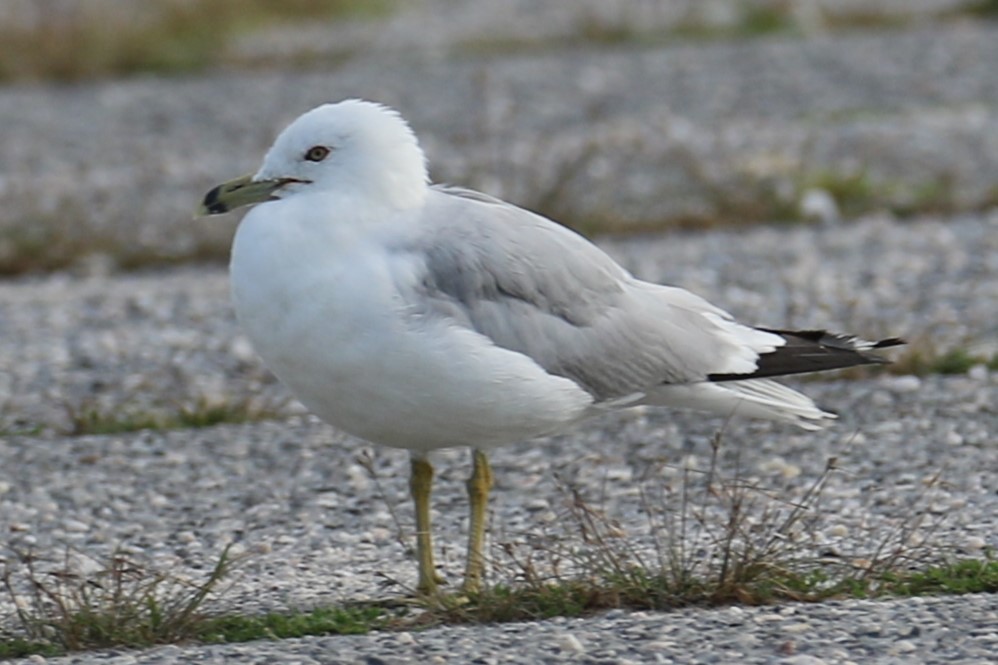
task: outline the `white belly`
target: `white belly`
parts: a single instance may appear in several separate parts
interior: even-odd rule
[[[377,244],[347,243],[338,237],[335,253],[325,243],[317,250],[316,237],[284,227],[279,235],[249,214],[242,222],[233,247],[231,270],[233,302],[242,326],[266,364],[304,404],[329,423],[362,438],[385,445],[421,450],[465,445],[486,447],[552,433],[588,414],[592,398],[570,380],[550,375],[526,356],[494,346],[487,338],[438,317],[418,313],[401,300],[397,291],[398,267]]]

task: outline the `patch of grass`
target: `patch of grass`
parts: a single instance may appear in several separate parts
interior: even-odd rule
[[[664,31],[652,31],[634,21],[608,22],[595,16],[586,16],[579,23],[573,40],[592,44],[655,44],[677,39],[718,39],[751,38],[792,31],[796,27],[791,15],[784,7],[749,6],[742,9],[733,24],[714,24],[704,19],[698,11]]]
[[[38,642],[16,637],[5,639],[0,634],[0,659],[7,659],[22,658],[34,655],[38,655],[48,657],[61,656],[64,652],[57,646],[48,642]]]
[[[998,18],[998,0],[979,0],[961,8],[958,12],[971,16],[990,19]]]
[[[65,406],[69,419],[69,426],[66,433],[74,436],[87,435],[104,435],[139,431],[209,427],[220,424],[253,422],[282,417],[281,404],[264,403],[249,397],[218,402],[200,399],[191,403],[161,409],[118,407],[111,409],[105,409],[92,403]]]
[[[616,22],[611,23],[591,15],[584,15],[578,22],[576,29],[576,38],[579,42],[604,45],[633,44],[649,39],[649,34],[638,29],[633,24]]]
[[[611,21],[596,15],[585,15],[578,21],[573,32],[552,37],[526,39],[502,35],[480,38],[460,44],[459,49],[468,52],[489,54],[547,50],[592,45],[658,46],[677,41],[709,41],[754,39],[776,35],[805,35],[809,26],[802,24],[789,3],[758,4],[736,7],[737,14],[726,20],[717,20],[706,14],[694,4],[685,16],[674,22],[648,26],[624,15],[624,20]],[[947,19],[968,14],[982,16],[993,15],[995,0],[982,0],[980,9],[939,14],[887,12],[876,9],[853,8],[839,11],[820,11],[816,18],[821,28],[827,31],[842,32],[859,29],[888,29],[905,27],[920,19]]]
[[[567,512],[554,523],[557,534],[541,534],[535,543],[500,542],[490,568],[501,580],[470,597],[453,595],[422,600],[419,611],[391,610],[388,604],[371,603],[265,615],[212,614],[206,605],[225,591],[219,586],[234,565],[227,549],[203,580],[191,582],[150,570],[117,553],[95,573],[83,574],[69,564],[43,572],[33,556],[19,556],[20,579],[8,565],[0,579],[18,610],[19,634],[0,634],[0,655],[11,657],[110,647],[143,647],[170,642],[226,643],[337,634],[358,634],[379,630],[412,630],[445,623],[484,623],[584,616],[609,609],[668,610],[692,606],[759,605],[786,601],[817,602],[828,599],[998,592],[998,562],[989,551],[985,558],[939,563],[939,551],[927,537],[944,517],[931,517],[917,507],[935,487],[939,476],[924,485],[902,517],[877,538],[872,553],[815,557],[813,535],[822,525],[818,510],[826,484],[839,468],[836,458],[828,459],[820,475],[792,491],[771,489],[746,473],[737,450],[725,450],[720,435],[716,436],[706,468],[659,466],[679,474],[674,487],[656,487],[654,470],[640,482],[642,511],[654,542],[639,544],[610,516],[586,502],[580,489],[563,486]]]
[[[822,15],[822,24],[826,29],[838,32],[843,32],[855,30],[883,30],[903,28],[912,24],[920,17],[915,14],[893,13],[880,10],[875,7],[867,9],[853,7],[846,11],[825,11]],[[944,16],[931,16],[928,18],[943,18]]]
[[[670,39],[698,41],[748,39],[769,36],[776,34],[794,34],[798,27],[791,14],[784,8],[753,5],[741,8],[740,12],[732,23],[718,23],[707,21],[700,11],[693,11],[669,29],[667,34]]]
[[[930,344],[923,342],[914,344],[900,355],[895,362],[887,366],[888,371],[895,374],[923,376],[935,374],[951,375],[964,374],[974,366],[983,365],[992,371],[998,371],[998,354],[994,354],[989,358],[972,352],[963,348],[956,348],[945,351],[938,351]]]
[[[333,20],[343,17],[385,12],[390,6],[389,0],[293,0],[278,3],[265,0],[202,0],[195,2],[162,1],[129,4],[120,16],[97,3],[73,3],[28,25],[13,24],[0,28],[0,41],[6,46],[0,53],[0,80],[51,80],[72,81],[147,72],[174,73],[198,70],[219,62],[223,57],[227,43],[234,35],[267,25],[307,20]]]
[[[67,433],[74,436],[93,435],[106,435],[139,431],[149,429],[153,430],[166,429],[166,420],[157,414],[147,413],[138,413],[134,414],[118,413],[111,414],[102,412],[95,408],[85,408],[81,411],[70,413],[71,426]]]
[[[245,400],[236,402],[212,403],[200,401],[191,406],[181,407],[176,415],[176,420],[169,424],[179,428],[198,428],[211,426],[224,423],[236,423],[257,421],[269,416],[273,418],[273,411],[262,407],[252,400]]]
[[[95,236],[86,237],[78,231],[78,224],[65,224],[64,219],[79,219],[83,212],[65,201],[60,201],[55,210],[28,216],[14,225],[0,229],[0,276],[18,275],[28,272],[57,270],[67,267],[89,253],[102,250],[103,241]]]
[[[180,642],[226,643],[268,639],[283,639],[311,635],[358,634],[384,628],[389,614],[382,608],[372,605],[316,609],[309,612],[250,616],[210,613],[207,606],[225,592],[221,582],[230,575],[237,561],[226,548],[204,579],[193,581],[151,569],[118,552],[86,574],[67,560],[55,567],[45,567],[31,554],[15,553],[15,563],[4,564],[0,584],[16,608],[17,631],[0,630],[0,659],[33,655],[56,656],[69,652],[116,647],[139,648]]]
[[[280,639],[295,638],[313,635],[343,635],[362,634],[385,628],[387,616],[385,610],[372,604],[352,607],[319,608],[311,611],[289,614],[273,613],[257,616],[228,615],[208,618],[198,628],[195,638],[206,643],[223,643],[244,642],[265,639]]]
[[[653,574],[643,569],[634,569],[625,576],[605,579],[597,583],[584,580],[562,580],[539,585],[514,587],[502,585],[492,587],[468,599],[434,608],[420,622],[483,623],[540,620],[556,617],[581,617],[613,609],[628,609],[642,611],[669,611],[693,606],[762,605],[783,602],[819,602],[832,599],[904,597],[945,594],[995,593],[998,589],[998,560],[968,559],[908,572],[896,572],[862,578],[854,577],[833,580],[818,570],[805,574],[776,570],[758,570],[753,585],[728,588],[724,594],[702,580],[692,579],[679,586],[673,577]]]
[[[202,581],[191,581],[152,570],[121,553],[115,553],[94,572],[83,573],[67,562],[54,569],[42,570],[38,559],[29,553],[17,553],[17,565],[5,564],[0,582],[15,606],[21,635],[7,637],[0,644],[0,652],[52,654],[73,651],[114,647],[146,647],[157,644],[174,643],[195,638],[204,623],[204,606],[217,592],[222,579],[230,573],[234,562],[226,547],[212,569]]]
[[[484,54],[539,51],[596,45],[603,46],[657,46],[677,41],[695,41],[752,38],[794,31],[796,26],[791,16],[783,9],[754,6],[743,9],[736,21],[729,25],[712,23],[695,13],[669,26],[646,26],[632,19],[609,21],[597,15],[583,15],[577,22],[573,31],[565,34],[527,39],[502,35],[478,38],[460,43],[458,49],[465,52]]]
[[[801,191],[808,189],[820,189],[829,193],[835,201],[843,217],[850,218],[877,208],[879,203],[883,201],[883,188],[872,180],[866,172],[843,173],[830,171],[825,171],[809,175],[804,185],[797,188]]]
[[[501,582],[459,602],[442,602],[418,619],[426,623],[524,621],[560,616],[583,616],[608,609],[669,610],[690,606],[759,605],[789,601],[814,602],[835,598],[862,598],[929,593],[975,593],[994,588],[998,565],[993,559],[926,564],[941,552],[920,537],[939,526],[915,508],[874,542],[873,551],[850,556],[816,557],[811,549],[812,536],[822,524],[817,510],[825,484],[838,468],[836,459],[829,459],[822,474],[807,486],[800,497],[792,500],[744,475],[735,453],[733,476],[721,472],[719,438],[715,440],[710,466],[702,471],[684,467],[678,495],[659,495],[643,487],[643,504],[655,542],[652,548],[638,546],[615,521],[588,504],[573,490],[569,514],[558,522],[576,533],[573,538],[560,538],[534,549],[501,543]],[[934,479],[915,500],[921,502],[939,479]]]
[[[762,569],[753,573],[757,583],[754,587],[713,588],[706,580],[690,578],[677,585],[677,578],[637,568],[596,580],[579,577],[554,580],[538,584],[496,585],[470,597],[446,596],[426,602],[421,612],[391,611],[375,603],[319,608],[304,612],[251,615],[210,614],[204,604],[231,565],[224,556],[201,585],[183,585],[175,598],[151,591],[166,578],[158,573],[143,579],[142,572],[112,561],[107,571],[82,579],[68,572],[51,578],[32,570],[29,579],[36,590],[31,609],[18,610],[26,637],[0,634],[0,657],[53,656],[85,649],[120,647],[142,648],[158,644],[191,641],[213,644],[296,638],[317,635],[353,635],[385,630],[411,630],[444,623],[491,623],[585,616],[610,609],[667,611],[685,607],[737,604],[759,605],[783,601],[814,602],[832,598],[870,598],[943,594],[990,593],[998,592],[998,560],[967,560],[905,572],[885,572],[861,580],[856,576],[834,582],[820,570],[798,575],[775,569]],[[9,595],[16,597],[9,570],[3,578]],[[117,581],[128,573],[139,573],[135,581]],[[101,580],[110,572],[111,583]],[[75,581],[67,586],[65,577]]]
[[[884,574],[880,580],[882,587],[882,593],[894,596],[918,596],[942,594],[953,595],[975,593],[998,593],[998,561],[990,556],[986,559],[969,559],[906,574]]]
[[[833,199],[840,216],[848,219],[878,211],[889,210],[901,218],[931,212],[949,212],[956,209],[953,193],[954,183],[944,176],[925,182],[885,182],[871,176],[867,170],[818,170],[799,168],[793,173],[787,164],[779,175],[767,172],[761,173],[748,168],[719,178],[695,150],[678,142],[672,149],[670,164],[681,169],[703,201],[702,212],[674,214],[666,218],[640,219],[619,219],[609,212],[597,213],[581,218],[571,213],[566,198],[577,184],[578,176],[599,152],[598,145],[587,146],[544,182],[539,183],[524,203],[529,208],[591,235],[611,232],[637,232],[667,229],[701,229],[762,223],[794,224],[812,221],[800,208],[802,197],[810,190],[824,191]],[[980,209],[988,209],[993,202],[990,198],[979,202]]]
[[[45,431],[45,427],[39,423],[28,423],[16,421],[12,422],[6,422],[0,412],[0,437],[21,436],[25,436],[30,437],[39,435]]]
[[[97,228],[85,222],[93,216],[81,203],[66,200],[52,212],[25,216],[14,223],[0,228],[0,277],[75,269],[85,265],[92,259],[108,262],[110,268],[128,271],[196,263],[224,263],[228,259],[230,238],[192,236],[192,244],[181,253],[166,253],[159,248],[140,241],[129,229],[115,225],[111,228]]]
[[[737,34],[741,36],[755,37],[784,32],[789,32],[795,29],[795,25],[787,10],[774,7],[756,6],[750,6],[744,10],[737,28]]]
[[[936,212],[941,213],[955,211],[957,207],[954,198],[954,191],[955,185],[952,178],[943,177],[938,179],[914,184],[907,188],[907,194],[903,197],[895,196],[891,206],[893,213],[900,217],[910,217],[915,215]],[[984,207],[989,207],[991,202],[987,202]]]
[[[954,185],[952,178],[942,177],[922,182],[893,182],[874,179],[864,169],[855,172],[822,171],[805,175],[795,188],[800,193],[812,189],[825,190],[835,201],[843,218],[853,218],[878,210],[888,210],[898,217],[904,218],[934,212],[949,212],[957,208],[954,202]],[[982,202],[984,207],[989,207],[990,202]]]

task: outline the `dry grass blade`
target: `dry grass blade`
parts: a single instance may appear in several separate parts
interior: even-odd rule
[[[139,647],[185,640],[197,636],[205,618],[204,609],[209,599],[218,592],[221,581],[231,571],[234,561],[227,546],[207,576],[202,581],[192,581],[148,568],[122,552],[113,553],[105,562],[97,562],[68,551],[60,567],[43,570],[33,553],[15,553],[18,566],[6,565],[2,578],[4,588],[15,606],[21,634],[27,640],[54,645],[65,651],[122,646]]]
[[[721,435],[715,436],[706,466],[661,464],[643,474],[639,498],[646,521],[643,535],[634,536],[605,510],[588,503],[582,490],[558,479],[566,508],[553,533],[529,534],[521,539],[504,539],[493,552],[491,567],[500,581],[462,605],[435,611],[438,620],[497,621],[579,614],[620,607],[660,610],[690,605],[763,604],[784,600],[815,601],[843,595],[870,596],[899,588],[898,581],[918,572],[912,565],[939,566],[943,550],[931,541],[941,519],[928,526],[919,506],[939,478],[928,484],[902,516],[889,522],[892,528],[857,547],[864,551],[840,557],[822,556],[817,547],[825,516],[817,509],[830,480],[841,470],[838,457],[829,457],[818,475],[797,488],[772,489],[746,474],[738,446],[726,451]],[[665,477],[678,478],[678,485],[666,482]]]
[[[145,72],[177,73],[202,69],[224,60],[226,46],[232,37],[262,25],[312,20],[331,20],[347,15],[378,14],[391,8],[389,0],[295,0],[279,3],[262,0],[201,0],[194,2],[173,0],[139,3],[44,3],[38,0],[34,12],[0,26],[0,39],[6,47],[0,52],[0,80],[77,80]]]

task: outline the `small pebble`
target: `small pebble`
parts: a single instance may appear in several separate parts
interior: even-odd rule
[[[556,643],[557,647],[562,651],[575,654],[581,654],[585,652],[585,648],[580,640],[574,635],[570,633],[566,633],[557,637]]]
[[[827,536],[835,538],[843,538],[848,536],[850,532],[848,527],[842,524],[837,524],[828,528],[825,532]]]
[[[890,378],[887,382],[887,387],[896,393],[903,394],[918,391],[921,387],[922,381],[918,376],[910,375],[906,375]]]
[[[989,379],[990,373],[988,367],[982,364],[972,366],[968,371],[967,376],[971,379],[980,382],[984,382]]]

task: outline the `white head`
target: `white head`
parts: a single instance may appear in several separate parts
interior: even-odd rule
[[[207,194],[202,205],[202,211],[208,214],[220,214],[244,205],[314,192],[348,192],[352,195],[376,200],[393,207],[404,208],[420,205],[426,195],[428,179],[425,157],[413,132],[397,112],[383,105],[352,98],[335,104],[325,104],[303,114],[282,131],[268,151],[257,174],[220,185]]]

